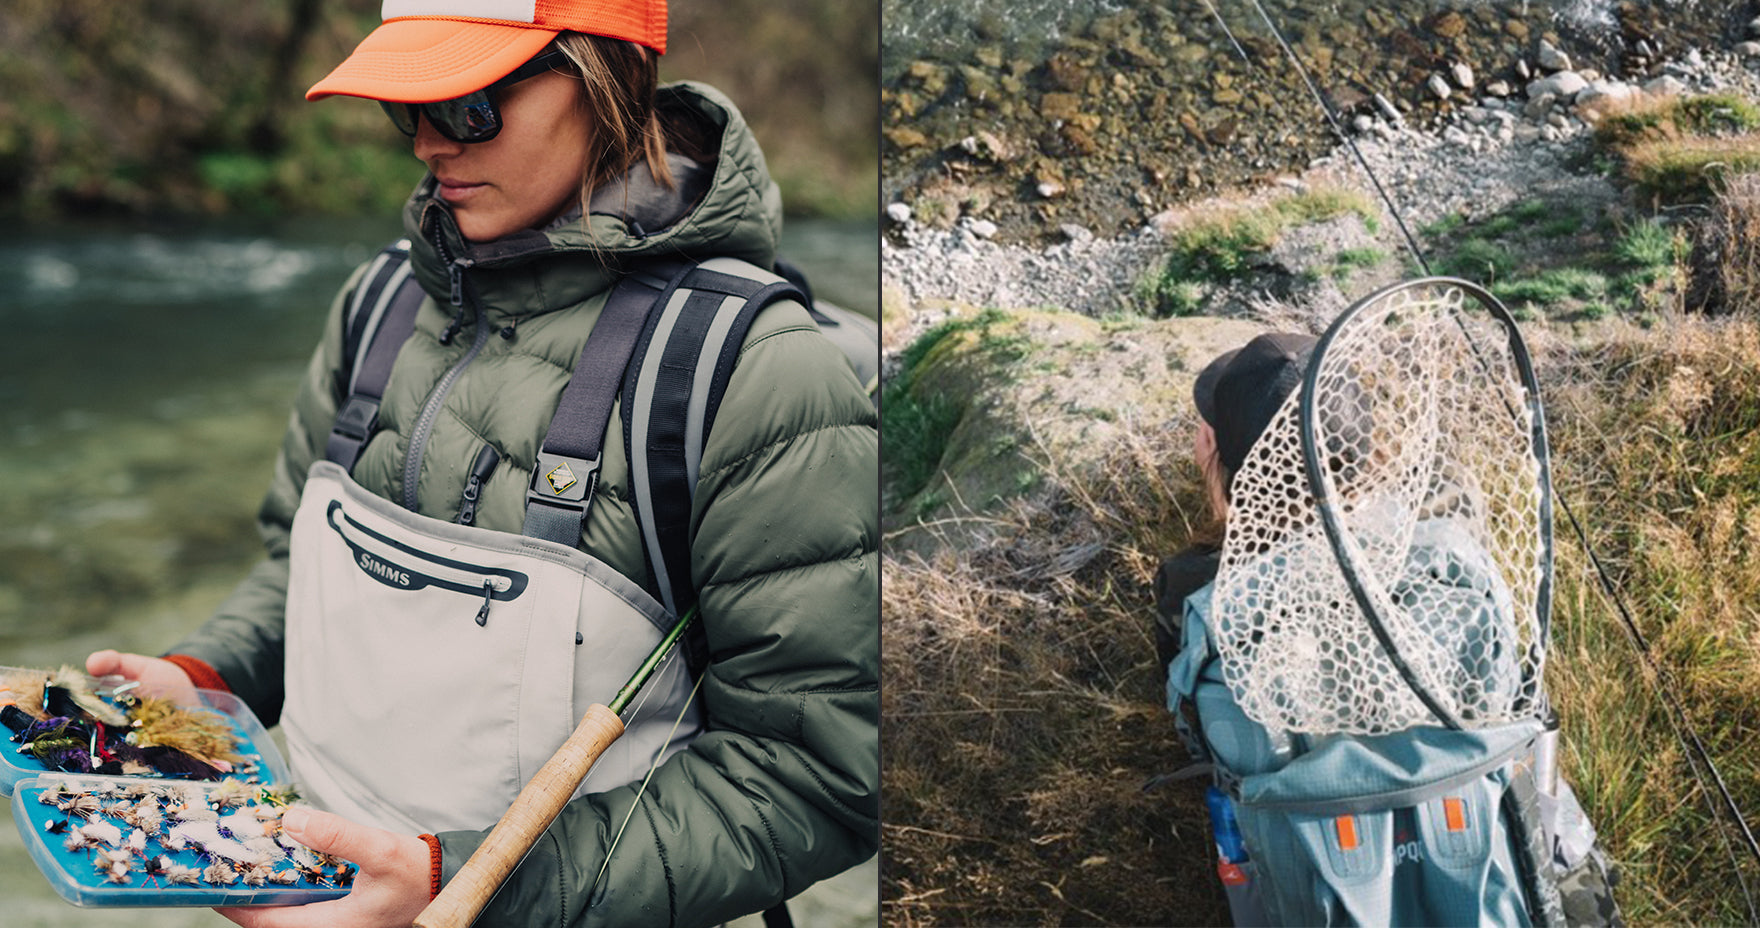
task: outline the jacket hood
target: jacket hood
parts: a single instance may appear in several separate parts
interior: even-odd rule
[[[544,229],[524,230],[490,242],[468,242],[460,235],[450,208],[437,197],[433,175],[423,179],[405,205],[403,217],[416,277],[443,306],[455,302],[454,271],[470,270],[470,294],[497,314],[522,315],[572,305],[608,288],[625,267],[640,261],[730,256],[765,267],[772,266],[781,229],[781,199],[756,140],[736,107],[716,89],[693,81],[661,85],[657,101],[664,121],[695,120],[705,125],[716,146],[712,161],[701,165],[675,153],[668,156],[676,184],[669,190],[655,182],[645,163],[593,192],[584,226],[578,208]]]

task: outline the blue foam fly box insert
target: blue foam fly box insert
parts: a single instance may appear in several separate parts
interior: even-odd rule
[[[268,789],[240,782],[207,783],[53,773],[20,781],[12,799],[15,818],[30,855],[58,894],[73,905],[99,907],[297,905],[346,896],[356,870],[347,863],[317,855],[283,837],[278,824],[285,799]]]

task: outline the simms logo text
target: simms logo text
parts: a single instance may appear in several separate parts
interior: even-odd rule
[[[409,573],[394,568],[375,559],[365,552],[360,552],[359,557],[359,563],[362,569],[387,581],[406,587],[410,585],[411,581]]]

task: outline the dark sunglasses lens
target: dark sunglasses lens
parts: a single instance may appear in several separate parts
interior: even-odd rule
[[[416,118],[416,106],[409,104],[380,101],[380,105],[397,128],[406,136],[414,137],[417,131]]]
[[[455,141],[470,142],[487,140],[497,134],[500,127],[499,114],[493,102],[487,93],[479,91],[456,99],[424,105],[423,111],[441,134]]]

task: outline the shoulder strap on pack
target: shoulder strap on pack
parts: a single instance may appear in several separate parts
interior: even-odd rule
[[[664,283],[648,274],[632,274],[623,278],[611,291],[574,368],[538,454],[528,492],[523,535],[577,547],[598,481],[604,438],[610,414],[632,354]]]
[[[696,600],[690,569],[690,519],[701,454],[751,321],[762,308],[780,299],[808,300],[798,286],[755,266],[735,259],[717,258],[675,273],[661,297],[660,310],[652,313],[624,378],[626,421],[625,435],[635,506],[653,578],[669,613],[679,615]],[[702,653],[692,657],[700,667]]]
[[[377,428],[377,414],[397,353],[413,331],[415,317],[425,293],[411,273],[407,239],[384,248],[350,296],[343,316],[344,340],[341,371],[348,383],[348,394],[337,413],[326,448],[326,458],[351,470],[367,440]]]

